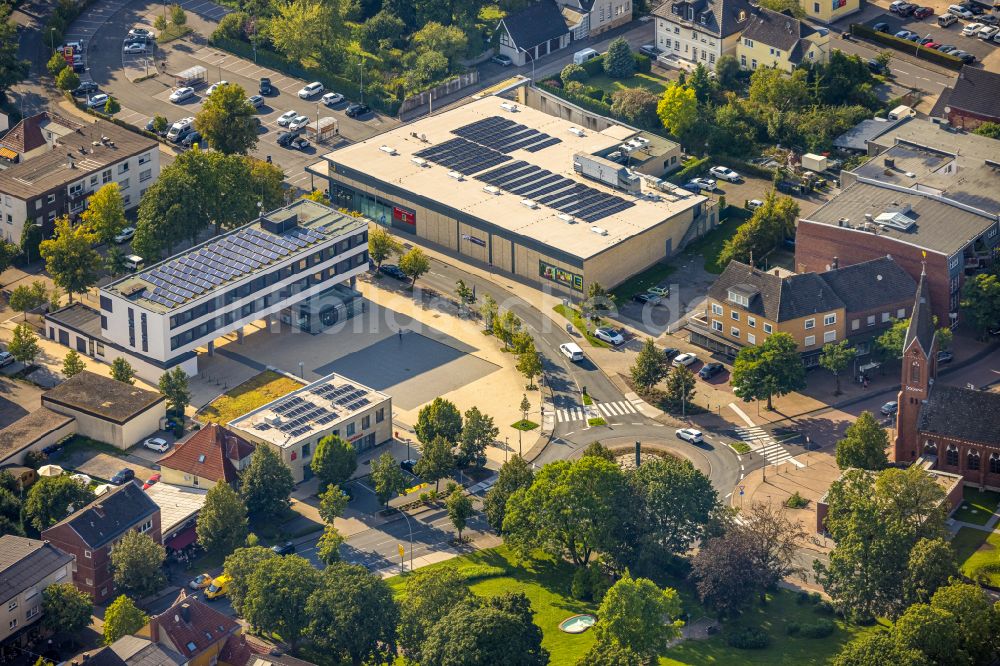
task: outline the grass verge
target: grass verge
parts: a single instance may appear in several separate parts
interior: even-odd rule
[[[186,25],[180,26],[170,24],[157,36],[156,40],[158,44],[164,44],[183,37],[192,32],[192,28]]]
[[[658,263],[621,283],[610,292],[614,296],[616,303],[621,304],[627,302],[637,294],[644,292],[651,287],[657,286],[677,269],[671,264]]]
[[[705,236],[691,244],[686,250],[686,254],[700,254],[704,260],[704,267],[707,272],[720,275],[725,266],[718,263],[717,259],[726,241],[734,235],[738,227],[742,225],[746,220],[734,216],[728,218]]]
[[[996,511],[1000,500],[1000,493],[992,491],[981,491],[971,486],[966,486],[963,490],[963,502],[952,515],[955,520],[980,525],[985,525]]]
[[[210,403],[199,413],[199,417],[205,421],[224,424],[257,408],[302,387],[303,383],[275,372],[266,370],[228,391]]]
[[[952,540],[957,556],[961,573],[979,584],[1000,588],[1000,561],[997,556],[1000,546],[1000,533],[987,531],[969,527],[962,527]]]
[[[554,311],[566,318],[585,338],[592,346],[598,347],[609,348],[610,345],[598,339],[587,331],[587,327],[579,311],[574,308],[560,304],[554,307]],[[601,325],[604,321],[600,321],[597,325]]]
[[[583,84],[591,86],[613,93],[620,89],[641,87],[646,88],[658,96],[662,94],[665,89],[670,83],[670,81],[650,73],[637,73],[630,77],[622,79],[617,79],[604,75],[591,76]]]
[[[523,431],[529,431],[539,427],[539,424],[529,420],[520,420],[510,425],[515,429]]]
[[[584,393],[582,396],[583,403],[585,406],[589,406],[593,404],[593,398],[588,394]]]
[[[603,418],[600,417],[588,418],[588,425],[592,427],[597,426],[603,426],[607,425],[607,421]]]
[[[734,442],[729,443],[730,448],[731,448],[738,454],[742,455],[750,452],[751,450],[750,446],[744,442]]]

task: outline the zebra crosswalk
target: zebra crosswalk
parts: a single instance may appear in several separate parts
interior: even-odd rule
[[[628,399],[612,402],[596,402],[588,407],[577,407],[561,409],[556,409],[546,412],[545,416],[555,416],[555,420],[560,423],[586,420],[593,417],[613,418],[638,413],[636,407]]]
[[[800,467],[804,465],[798,461],[764,429],[758,426],[736,428],[738,437],[750,446],[753,453],[760,454],[769,465],[774,465],[789,461]]]

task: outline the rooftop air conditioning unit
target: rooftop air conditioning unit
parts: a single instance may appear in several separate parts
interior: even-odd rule
[[[528,199],[522,199],[521,204],[529,208],[534,209],[538,209],[538,204],[534,200]]]
[[[421,167],[424,167],[428,165],[428,161],[421,157],[412,157],[411,161]]]
[[[593,226],[589,229],[594,233],[603,236],[608,236],[608,231],[601,227]]]
[[[513,113],[518,111],[517,105],[506,101],[500,104],[501,108],[509,112]]]
[[[565,213],[559,213],[557,216],[559,219],[569,224],[574,224],[575,220],[573,216]]]
[[[570,129],[569,127],[569,132],[579,137],[584,137],[586,132],[582,129],[577,127],[571,127]]]
[[[281,417],[277,415],[273,415],[265,417],[264,421],[269,425],[276,426],[281,423]]]
[[[452,170],[447,172],[448,176],[456,180],[461,181],[464,179],[463,174],[457,171]]]
[[[495,186],[489,185],[483,188],[484,191],[493,195],[499,195],[501,192],[500,188]]]
[[[386,145],[381,145],[379,150],[390,155],[396,155],[398,151],[394,148]]]

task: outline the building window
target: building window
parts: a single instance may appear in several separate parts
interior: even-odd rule
[[[756,342],[755,335],[751,333],[747,333],[746,338],[748,343],[752,345],[756,344]]]
[[[990,453],[989,466],[989,472],[995,474],[1000,474],[1000,456],[996,452]]]
[[[127,162],[123,162],[118,165],[118,174],[120,175],[128,172],[129,170],[129,163]]]
[[[741,337],[740,336],[740,329],[736,327],[731,327],[731,336],[737,338]]]
[[[967,469],[974,471],[978,471],[980,468],[980,453],[974,449],[970,450],[967,456]]]
[[[884,312],[881,317],[882,323],[888,323],[890,320],[890,313],[886,312]]]
[[[354,436],[356,428],[354,423],[348,423],[346,426],[346,436],[350,437],[350,436]]]
[[[381,423],[384,419],[384,408],[380,408],[376,410],[376,423]]]
[[[773,330],[773,329],[772,325],[768,323],[764,323],[763,326],[763,330],[765,334],[771,334]]]
[[[711,308],[713,315],[723,316],[723,310],[722,306],[716,303],[712,303]]]
[[[106,184],[110,182],[112,178],[112,173],[111,169],[106,169],[102,174],[102,184]]]
[[[740,321],[740,316],[738,311],[733,310],[732,312],[731,310],[731,319],[736,321]]]
[[[958,466],[959,455],[958,454],[958,448],[954,445],[949,445],[946,451],[946,464],[950,466]]]
[[[921,374],[920,370],[920,366],[919,362],[914,361],[911,365],[910,372],[910,383],[919,383]]]
[[[152,529],[153,523],[152,518],[143,523],[139,528],[139,533],[144,533]]]
[[[370,415],[367,415],[363,417],[362,418],[361,426],[363,430],[370,428]]]
[[[143,352],[148,352],[148,344],[147,321],[147,317],[146,313],[141,313],[140,317],[141,339],[141,346]]]
[[[38,615],[40,611],[40,606],[35,606],[27,610],[26,615],[26,619],[31,619]]]
[[[811,318],[804,321],[804,328],[807,330],[813,329],[815,326],[815,318]]]
[[[17,617],[9,621],[9,629],[13,630],[17,627],[18,623]]]
[[[751,64],[751,69],[756,69],[757,65],[757,63],[756,59],[752,59]]]
[[[151,161],[151,153],[147,153],[145,154],[140,156],[138,160],[138,164],[141,165],[145,164]]]
[[[825,343],[834,342],[836,339],[836,331],[825,331],[823,338]]]
[[[310,443],[306,443],[302,445],[301,453],[301,457],[304,459],[308,458],[311,454],[310,449]]]
[[[818,3],[814,3],[813,6],[814,13],[817,14],[820,12],[820,4]]]
[[[718,332],[722,332],[723,330],[723,326],[721,322],[717,320],[712,320],[712,329]]]
[[[824,320],[824,326],[828,326],[836,324],[836,313],[825,315]]]
[[[747,325],[752,328],[756,328],[756,321],[755,317],[748,316],[747,319]]]
[[[90,550],[84,550],[84,557],[88,559],[92,558],[92,551]]]
[[[135,347],[135,324],[134,309],[128,307],[128,315],[127,317],[128,321],[129,343],[130,347]]]
[[[806,347],[810,347],[815,345],[815,336],[807,336],[806,335],[804,344]]]
[[[8,607],[8,611],[12,611],[16,609],[18,606],[18,601],[15,599],[9,602]]]
[[[859,330],[860,326],[860,321],[859,319],[856,319],[852,320],[852,330],[856,331]]]
[[[875,325],[876,323],[876,319],[875,315],[869,315],[867,318],[867,326],[871,327]]]
[[[129,188],[130,186],[129,180],[130,179],[126,178],[119,182],[120,188],[120,189],[124,190]]]
[[[740,61],[741,67],[746,68],[747,66],[746,58],[745,54],[740,56]]]
[[[140,182],[145,182],[151,178],[151,169],[147,169],[140,172],[139,179]]]
[[[905,318],[905,314],[906,314],[905,308],[899,308],[897,311],[896,317],[900,319]]]

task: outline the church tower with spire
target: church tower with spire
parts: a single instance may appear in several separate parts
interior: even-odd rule
[[[914,305],[903,345],[901,376],[901,388],[897,398],[896,433],[891,458],[894,462],[910,462],[917,459],[920,449],[918,439],[919,418],[922,404],[928,397],[936,376],[937,364],[938,340],[931,312],[926,281],[926,264],[920,276]]]

